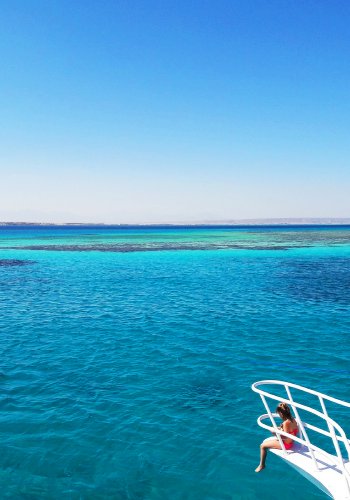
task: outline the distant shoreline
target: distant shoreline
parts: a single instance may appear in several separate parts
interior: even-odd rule
[[[253,226],[274,226],[278,227],[289,226],[299,226],[303,227],[312,226],[350,226],[350,218],[285,218],[275,218],[271,219],[242,219],[222,221],[178,222],[167,223],[165,222],[143,223],[109,223],[77,222],[46,222],[0,221],[0,227],[18,226],[25,227],[39,226],[46,227],[92,227],[119,228],[138,227],[142,228],[153,227],[226,227]]]

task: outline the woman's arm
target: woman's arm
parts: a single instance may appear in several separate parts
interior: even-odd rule
[[[283,430],[284,430],[283,427],[283,423],[277,427],[278,429]],[[276,436],[277,436],[277,433],[275,431],[271,431],[272,434]]]

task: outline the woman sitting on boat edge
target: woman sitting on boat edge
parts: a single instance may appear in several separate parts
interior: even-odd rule
[[[289,406],[285,403],[281,403],[277,406],[276,411],[282,420],[283,421],[280,429],[289,434],[296,436],[298,433],[298,427],[297,423],[295,419],[292,415]],[[265,467],[266,458],[268,449],[282,449],[279,441],[277,437],[271,437],[273,438],[268,438],[263,441],[260,446],[260,462],[259,466],[255,470],[255,472],[261,472]],[[281,436],[286,450],[289,450],[293,447],[294,441],[290,438],[283,436]]]

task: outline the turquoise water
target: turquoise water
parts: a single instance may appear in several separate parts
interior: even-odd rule
[[[265,500],[320,499],[326,496],[273,455],[269,457],[267,470],[257,476],[253,471],[258,462],[258,445],[266,435],[255,423],[264,408],[249,386],[255,381],[270,378],[288,380],[350,401],[349,385],[350,279],[350,227],[318,228],[146,228],[40,227],[0,227],[1,371],[1,422],[0,489],[3,498],[26,499],[98,499]]]

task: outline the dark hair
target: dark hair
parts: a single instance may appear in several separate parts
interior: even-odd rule
[[[291,413],[291,411],[287,403],[280,403],[277,407],[275,411],[281,415],[283,420],[294,420],[294,418]]]

